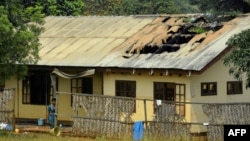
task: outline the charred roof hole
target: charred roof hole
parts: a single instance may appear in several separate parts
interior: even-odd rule
[[[159,47],[155,45],[156,46],[154,46],[147,45],[143,47],[141,51],[140,49],[140,54],[154,53],[158,48],[159,50]]]
[[[194,36],[195,35],[186,35],[178,34],[180,35],[176,35],[170,39],[167,40],[166,44],[181,44],[189,42]]]
[[[165,43],[167,43],[174,38],[172,37],[174,36],[172,36],[168,38]]]
[[[180,29],[180,33],[183,34],[190,34],[189,29],[195,26],[193,25],[184,25],[186,26],[182,26]]]
[[[164,18],[164,20],[162,20],[162,23],[164,23],[170,19],[172,17],[168,17]]]
[[[155,54],[159,54],[163,52],[175,52],[181,48],[179,47],[181,46],[177,45],[163,44],[159,49],[154,52]]]

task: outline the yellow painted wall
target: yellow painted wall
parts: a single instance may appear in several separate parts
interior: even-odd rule
[[[227,95],[227,81],[238,81],[232,77],[234,76],[230,76],[228,72],[228,68],[226,68],[221,60],[220,60],[202,74],[200,75],[192,75],[191,78],[191,84],[190,88],[191,92],[191,102],[208,103],[220,103],[245,102],[249,102],[250,97],[249,93],[250,91],[245,89],[245,80],[243,80],[243,94],[241,94]],[[208,123],[209,121],[208,117],[204,114],[202,108],[201,104],[191,104],[193,105],[190,112],[191,112],[192,122]],[[201,96],[201,83],[203,82],[217,82],[217,95],[205,96]],[[194,126],[191,131],[198,132],[202,132],[206,130],[206,126]]]
[[[147,120],[151,120],[154,118],[153,109],[153,82],[173,82],[182,84],[186,84],[186,100],[189,101],[190,99],[190,90],[189,77],[186,77],[186,75],[181,75],[183,76],[176,75],[168,76],[157,74],[157,73],[152,76],[147,73],[143,73],[140,75],[136,74],[138,73],[132,74],[128,74],[114,73],[106,72],[108,73],[104,73],[104,78],[103,76],[104,82],[104,94],[106,95],[115,96],[115,81],[118,80],[129,80],[136,81],[136,98],[144,99],[148,99],[146,109],[147,107]],[[135,121],[143,121],[145,120],[144,107],[143,100],[137,100],[136,107],[136,113],[133,114],[132,119]],[[188,120],[191,116],[187,114],[187,118]],[[185,111],[188,112],[188,111],[189,110]]]
[[[143,99],[149,99],[146,103],[147,115],[147,120],[151,120],[154,118],[153,109],[153,82],[173,82],[183,84],[185,84],[186,90],[186,101],[189,102],[210,103],[229,102],[248,102],[250,97],[249,93],[250,91],[245,89],[245,79],[243,82],[243,94],[229,95],[226,94],[226,81],[236,81],[233,77],[228,74],[228,70],[221,61],[219,61],[209,68],[203,73],[199,75],[192,74],[190,78],[185,75],[178,76],[178,74],[168,75],[169,76],[161,75],[156,73],[152,76],[147,73],[141,73],[140,76],[137,72],[134,74],[117,73],[105,72],[104,74],[100,73],[96,73],[93,77],[93,94],[102,94],[111,96],[115,96],[115,80],[129,80],[136,81],[136,98],[139,98],[136,103],[136,113],[134,113],[132,117],[134,121],[145,121],[144,104]],[[17,82],[16,78],[14,77],[6,82],[6,88],[16,88],[16,116],[20,118],[46,118],[47,106],[33,105],[26,104],[22,104],[22,81]],[[191,122],[204,123],[208,123],[208,117],[203,113],[202,109],[201,104],[186,104],[186,121]],[[64,94],[65,95],[60,95],[59,100],[59,120],[70,120],[70,115],[74,113],[71,108],[70,103],[71,96]],[[209,96],[201,96],[201,89],[200,87],[202,82],[217,82],[217,95]],[[59,78],[59,92],[70,92],[70,80],[63,78]],[[202,132],[206,130],[206,126],[198,125],[191,128],[193,132]]]
[[[15,114],[17,118],[31,118],[29,119],[47,118],[47,105],[40,105],[22,104],[22,82],[21,80],[17,81],[16,77],[12,77],[11,79],[7,80],[5,84],[6,88],[14,88],[15,90]],[[58,105],[59,109],[58,110],[59,115],[58,118],[60,120],[71,120],[71,116],[73,112],[71,106],[71,96],[68,94],[60,94],[58,98]],[[98,94],[102,94],[102,74],[100,73],[96,73],[93,77],[93,93]],[[59,84],[58,87],[58,91],[61,92],[70,93],[71,86],[70,83],[70,79],[60,78],[60,76],[58,80]]]

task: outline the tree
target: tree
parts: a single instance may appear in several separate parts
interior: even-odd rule
[[[196,2],[196,4],[192,4],[191,6],[190,1],[191,0],[175,0],[174,3],[175,1],[176,8],[178,8],[181,14],[182,13],[186,13],[184,14],[191,13],[199,13],[200,11],[199,12],[199,8],[198,6]]]
[[[121,4],[123,0],[83,0],[85,4],[85,7],[83,15],[118,15],[118,13],[114,13],[113,11],[115,7]]]
[[[30,7],[40,6],[43,7],[42,12],[47,16],[51,15],[56,16],[76,16],[81,15],[83,14],[84,6],[83,0],[22,0],[22,2],[25,8]]]
[[[113,11],[112,9],[113,15],[128,15],[151,14],[173,14],[180,13],[180,11],[176,4],[174,0],[123,0],[119,5],[115,5]]]
[[[224,14],[241,13],[245,13],[250,12],[250,0],[190,0],[190,3],[196,5],[198,5],[201,11],[201,12],[214,13],[219,14],[217,15]]]
[[[232,47],[232,52],[224,58],[223,59],[224,64],[230,68],[229,70],[229,74],[233,75],[236,79],[241,80],[242,80],[243,76],[246,75],[246,88],[250,88],[250,57],[249,59],[250,53],[250,29],[246,29],[248,30],[245,30],[240,33],[233,36],[228,40],[226,44],[231,47]]]
[[[112,15],[136,15],[140,13],[140,4],[138,0],[124,0],[120,3],[122,4],[116,5],[115,5],[113,10],[112,11]]]
[[[179,11],[174,2],[174,0],[156,0],[158,1],[152,0],[139,0],[139,1],[141,4],[141,13],[144,14],[174,14],[179,13]]]
[[[2,0],[0,3],[0,62],[0,85],[3,86],[5,81],[14,75],[21,76],[25,75],[27,72],[27,66],[25,65],[32,63],[32,64],[37,62],[39,58],[38,51],[40,45],[39,42],[39,38],[38,38],[43,29],[41,25],[44,23],[43,17],[45,16],[41,13],[42,7],[40,6],[32,7],[24,9],[20,0]]]

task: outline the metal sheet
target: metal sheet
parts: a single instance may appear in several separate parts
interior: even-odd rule
[[[132,57],[123,57],[118,49],[110,54],[100,62],[99,62],[98,66],[114,67],[131,68],[151,68],[170,69],[193,70],[198,71],[202,69],[209,63],[224,50],[228,47],[225,44],[230,37],[246,29],[250,28],[250,16],[246,17],[240,17],[236,19],[224,24],[223,28],[212,34],[207,35],[205,39],[201,43],[197,43],[189,44],[187,43],[183,44],[179,50],[175,52],[164,52],[160,54],[149,53],[145,54],[138,54],[128,55]],[[132,40],[136,37],[140,40],[137,42],[143,42],[143,44],[147,44],[151,42],[150,38],[146,39],[145,37],[149,34],[156,34],[153,32],[158,30],[153,30],[152,33],[147,33],[147,35],[141,35],[138,37],[135,35],[128,40]],[[121,46],[120,50],[123,51],[132,43],[123,42],[125,46]],[[141,46],[133,46],[140,49],[144,47]],[[140,32],[144,32],[141,29]],[[196,38],[199,39],[199,37]]]
[[[114,48],[118,46],[128,38],[154,19],[151,17],[141,19],[130,16],[125,17],[121,16],[93,17],[89,17],[48,17],[45,19],[46,23],[44,26],[46,30],[40,37],[40,42],[42,46],[39,51],[41,59],[38,63],[38,65],[63,66],[94,66],[110,53]]]
[[[155,44],[160,48],[166,40],[173,38],[173,32],[178,32],[182,25],[183,27],[182,19],[174,17],[164,22],[167,16],[163,17],[153,16],[144,16],[140,17],[132,16],[116,16],[98,17],[92,16],[94,17],[47,17],[45,26],[46,30],[41,36],[40,40],[42,47],[40,50],[40,55],[42,59],[38,62],[38,65],[65,66],[82,66],[105,67],[132,68],[154,68],[169,69],[194,70],[198,71],[205,67],[210,62],[224,50],[228,47],[224,44],[231,36],[244,30],[250,28],[250,16],[240,17],[224,24],[223,28],[215,32],[209,32],[204,35],[198,34],[193,37],[189,42],[179,44],[180,49],[174,52],[163,52],[159,54],[155,54],[154,52],[144,53],[140,53],[146,46]],[[197,41],[203,38],[202,42]],[[125,53],[128,57],[123,57]]]

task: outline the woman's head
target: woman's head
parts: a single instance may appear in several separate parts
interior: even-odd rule
[[[53,102],[51,103],[55,105],[56,101],[56,98],[52,98],[51,102]]]

